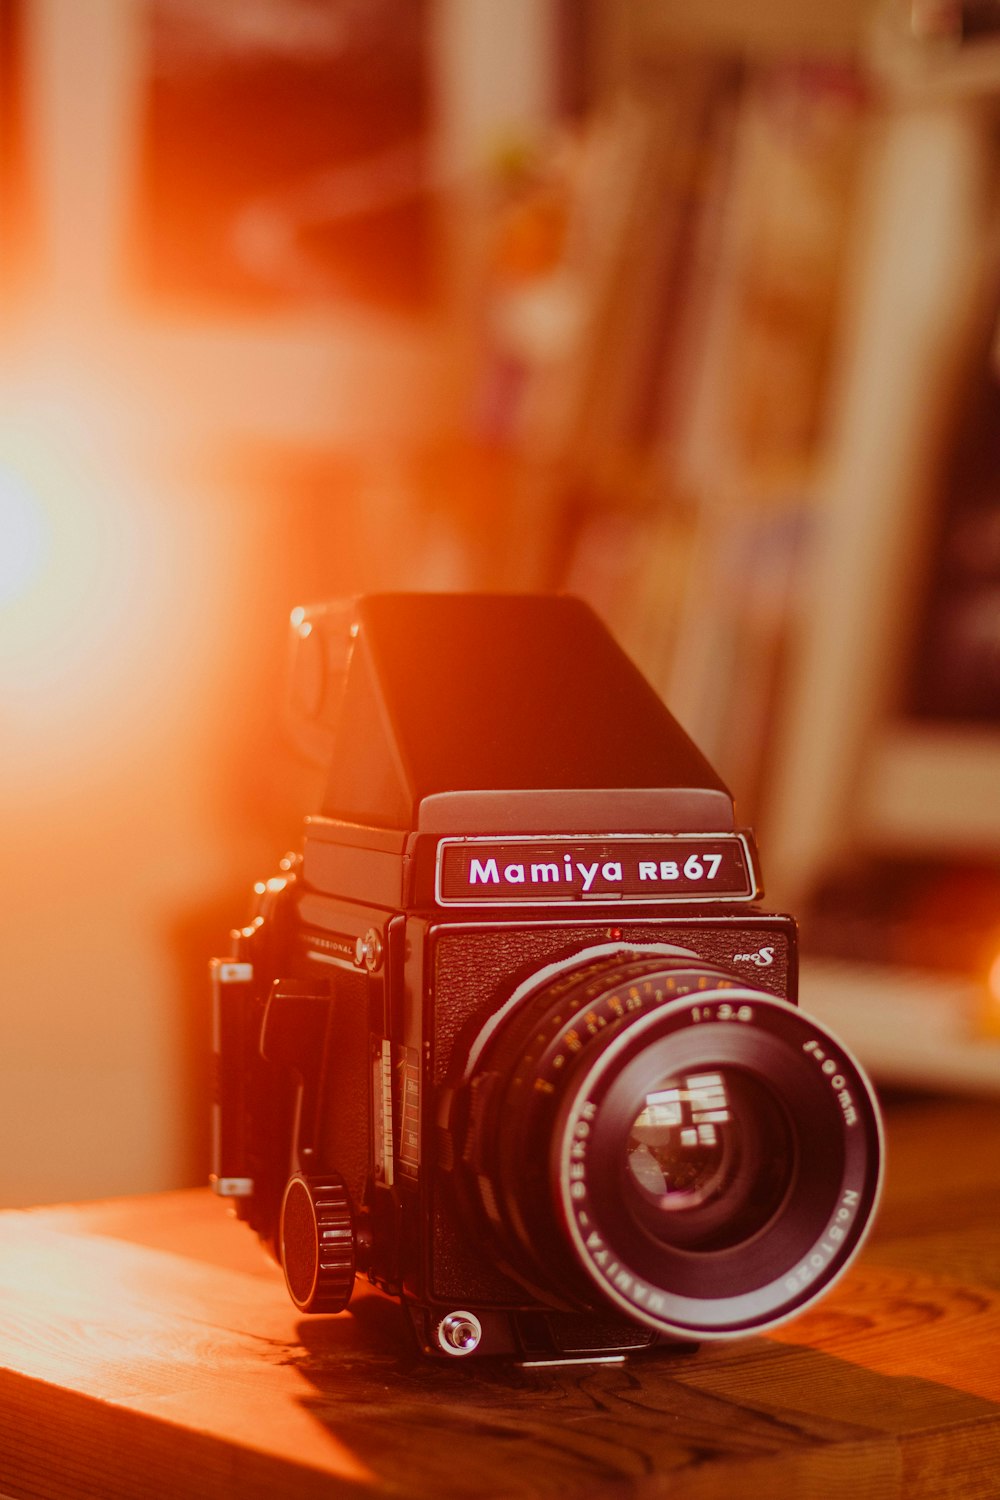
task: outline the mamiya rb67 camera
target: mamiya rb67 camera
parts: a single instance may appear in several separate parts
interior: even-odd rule
[[[304,1312],[337,1312],[347,1305],[357,1271],[402,1302],[425,1351],[440,1355],[503,1354],[529,1362],[617,1357],[663,1340],[698,1341],[759,1331],[803,1309],[839,1275],[857,1249],[874,1210],[880,1175],[880,1124],[869,1085],[846,1049],[796,1006],[796,939],[793,918],[761,910],[756,849],[719,778],[591,612],[578,601],[557,597],[394,594],[296,613],[295,707],[302,734],[330,753],[323,813],[306,819],[304,853],[282,859],[280,875],[256,885],[256,909],[228,958],[213,961],[216,1088],[213,1184],[280,1260],[293,1301]]]

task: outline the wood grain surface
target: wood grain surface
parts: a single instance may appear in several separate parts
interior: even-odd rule
[[[367,1289],[337,1318],[302,1319],[288,1301],[279,1274],[216,1200],[199,1191],[84,1206],[0,1213],[0,1495],[10,1500],[140,1497],[427,1497],[658,1497],[687,1500],[742,1496],[924,1500],[1000,1498],[1000,1108],[990,1103],[909,1102],[889,1108],[889,1181],[878,1227],[860,1261],[816,1309],[768,1336],[681,1353],[662,1351],[621,1366],[525,1370],[507,1364],[429,1362],[412,1351],[396,1305]]]

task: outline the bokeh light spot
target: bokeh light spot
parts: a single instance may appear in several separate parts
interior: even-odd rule
[[[11,469],[0,467],[0,608],[12,603],[31,591],[43,572],[51,541],[50,530],[45,509],[21,476]]]

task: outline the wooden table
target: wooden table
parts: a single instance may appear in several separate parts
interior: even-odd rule
[[[890,1180],[877,1231],[859,1263],[817,1309],[772,1335],[688,1353],[662,1352],[623,1366],[534,1371],[426,1361],[411,1353],[394,1303],[366,1291],[337,1319],[301,1320],[288,1301],[279,1275],[209,1193],[195,1191],[92,1205],[0,1213],[0,1494],[11,1499],[153,1497],[529,1496],[800,1500],[1000,1496],[1000,1106],[924,1101],[889,1109]]]

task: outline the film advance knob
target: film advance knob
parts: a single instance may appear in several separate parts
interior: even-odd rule
[[[354,1221],[350,1196],[341,1178],[335,1173],[312,1176],[293,1174],[286,1187],[281,1211],[280,1230],[281,1260],[289,1293],[297,1308],[305,1313],[334,1313],[344,1310],[350,1299],[355,1278],[356,1252]]]

